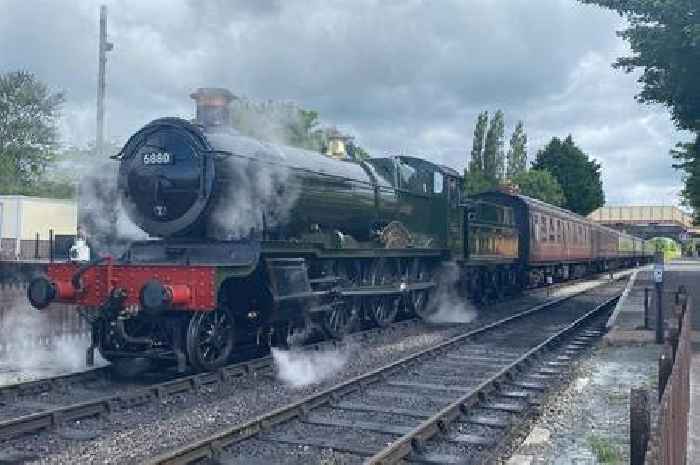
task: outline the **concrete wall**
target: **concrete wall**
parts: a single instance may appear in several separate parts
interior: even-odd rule
[[[0,196],[0,256],[7,259],[13,257],[31,258],[34,254],[36,236],[38,232],[40,241],[40,249],[48,249],[49,230],[53,230],[54,235],[74,235],[77,228],[77,205],[74,201],[21,196]],[[25,250],[28,246],[32,250]]]

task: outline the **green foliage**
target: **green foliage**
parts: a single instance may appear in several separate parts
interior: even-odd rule
[[[483,154],[484,144],[488,122],[488,111],[483,111],[478,116],[474,131],[473,140],[473,145],[469,160],[467,165],[470,172],[483,171]]]
[[[324,152],[327,145],[329,129],[321,127],[318,112],[304,109],[293,103],[275,101],[257,102],[246,99],[239,99],[232,101],[232,125],[243,134],[263,141],[291,146],[313,151]],[[349,157],[358,160],[366,159],[370,157],[366,150],[351,141],[346,146]]]
[[[15,71],[0,75],[0,193],[7,194],[32,195],[64,197],[72,195],[72,186],[44,178],[46,167],[54,160],[58,139],[57,123],[64,98],[63,93],[52,93],[44,83],[40,81],[31,73],[23,71]]]
[[[600,464],[613,465],[622,464],[624,461],[622,453],[622,445],[613,443],[610,439],[595,435],[590,435],[588,438],[588,444],[595,455],[598,463]]]
[[[499,182],[503,180],[504,174],[504,116],[502,111],[498,110],[494,115],[490,122],[484,145],[483,160],[483,171],[487,179],[493,179]]]
[[[510,140],[510,147],[507,156],[507,168],[506,177],[511,180],[527,171],[527,135],[524,129],[524,125],[523,121],[518,121]]]
[[[673,166],[684,171],[684,176],[685,186],[681,193],[681,196],[685,204],[693,209],[695,213],[695,223],[700,225],[700,134],[698,134],[695,141],[691,143],[678,143],[675,150],[671,151],[673,158],[679,162]]]
[[[477,194],[497,187],[497,183],[492,179],[487,178],[482,171],[465,171],[464,176],[464,190],[467,195]]]
[[[269,142],[288,145],[309,150],[321,151],[325,141],[324,131],[319,126],[318,115],[316,111],[303,109],[293,103],[272,101],[258,102],[245,99],[236,99],[232,104],[232,125],[243,134],[261,140]]]
[[[346,149],[348,156],[354,160],[359,161],[369,159],[370,157],[369,153],[366,150],[359,146],[353,141],[349,141],[346,145]]]
[[[532,169],[532,170],[520,172],[512,178],[512,182],[519,187],[520,193],[556,206],[564,206],[565,202],[565,198],[563,190],[555,178],[548,171]]]
[[[662,252],[664,256],[664,261],[669,261],[680,256],[681,254],[681,246],[673,240],[669,238],[663,237],[656,237],[649,240],[649,241],[657,252]]]
[[[618,34],[629,43],[632,52],[631,56],[618,58],[614,66],[628,72],[639,69],[643,72],[638,80],[642,89],[636,98],[642,103],[659,103],[669,107],[677,128],[690,130],[700,137],[700,64],[700,3],[696,0],[579,0],[585,3],[591,3],[613,10],[628,20],[628,27]],[[700,220],[700,180],[700,165],[697,138],[695,144],[678,144],[677,149],[671,151],[673,157],[682,161],[676,166],[685,172],[686,184],[682,196],[686,204],[694,208],[697,220]]]
[[[572,211],[584,216],[603,205],[605,200],[602,184],[600,166],[595,159],[590,161],[587,155],[575,145],[570,134],[564,141],[554,137],[546,147],[538,152],[532,168],[536,170],[546,170],[553,175],[563,190],[565,198],[564,207]]]
[[[468,169],[465,173],[465,192],[470,195],[497,187],[504,178],[504,116],[502,111],[498,110],[491,119],[489,124],[488,111],[481,112],[478,116],[474,131],[473,144],[468,165]]]
[[[592,3],[615,11],[628,20],[629,27],[618,34],[630,44],[632,56],[618,58],[614,66],[629,72],[641,68],[643,72],[639,79],[642,89],[638,96],[639,101],[647,103],[660,103],[669,107],[679,128],[700,131],[700,80],[700,4],[695,0],[580,0],[584,3]]]

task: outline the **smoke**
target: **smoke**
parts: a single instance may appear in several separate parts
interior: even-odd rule
[[[432,293],[429,304],[429,316],[426,321],[437,323],[468,323],[474,320],[477,316],[477,312],[475,307],[469,303],[465,297],[459,295],[460,270],[456,263],[452,262],[448,262],[440,266],[436,273],[438,277],[438,284],[436,289]]]
[[[309,150],[320,151],[326,142],[326,134],[316,121],[315,113],[303,110],[300,106],[293,102],[285,101],[269,101],[261,102],[248,98],[238,98],[231,103],[232,125],[242,134],[259,140],[278,144],[303,147]]]
[[[118,161],[100,158],[86,150],[77,156],[56,164],[52,170],[52,176],[66,180],[77,185],[78,223],[86,236],[94,254],[108,254],[118,258],[127,250],[130,242],[147,239],[148,235],[131,221],[121,203],[117,189]]]
[[[55,306],[44,312],[40,312],[30,306],[23,295],[14,295],[17,290],[3,290],[1,297],[3,301],[0,311],[2,322],[0,329],[0,384],[4,384],[51,376],[68,372],[80,371],[86,369],[85,358],[86,350],[90,343],[89,333],[79,334],[59,334],[65,324],[61,321],[62,312],[75,311],[66,307],[60,308]],[[101,366],[107,364],[96,352],[95,357],[95,366]],[[78,318],[77,314],[73,317]]]
[[[248,237],[256,237],[264,229],[269,231],[288,223],[293,206],[300,195],[300,186],[296,183],[291,168],[284,165],[285,158],[274,146],[261,144],[250,139],[251,145],[260,147],[253,160],[241,157],[230,157],[226,162],[227,176],[226,190],[218,195],[210,220],[209,231],[212,237],[221,240],[232,240]],[[276,156],[275,163],[268,159]],[[251,150],[248,146],[244,150]]]
[[[301,387],[315,384],[330,378],[340,371],[347,363],[349,356],[348,352],[335,349],[326,351],[282,350],[272,348],[272,353],[278,378],[292,387]]]

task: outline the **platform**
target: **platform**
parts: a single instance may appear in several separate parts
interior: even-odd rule
[[[675,291],[683,284],[691,297],[692,313],[691,318],[693,331],[692,336],[694,352],[691,364],[690,383],[690,400],[688,424],[688,440],[687,465],[700,465],[700,259],[682,259],[666,264],[664,275],[663,309],[666,317],[673,311],[675,300]],[[622,344],[655,343],[656,303],[657,305],[651,265],[639,269],[632,275],[624,292],[607,324],[609,331],[605,338],[608,344]],[[647,306],[649,310],[645,318],[645,288],[648,289],[649,298]]]
[[[641,343],[654,342],[654,331],[656,320],[656,294],[651,265],[635,270],[629,280],[626,288],[607,324],[609,332],[606,336],[606,342],[613,344]],[[680,285],[684,285],[691,295],[694,302],[700,304],[700,260],[679,260],[665,265],[663,296],[663,305],[664,317],[668,318],[673,310],[676,296],[674,296]],[[694,331],[700,331],[700,310],[693,313],[693,327]],[[648,312],[645,316],[645,299],[647,299]]]

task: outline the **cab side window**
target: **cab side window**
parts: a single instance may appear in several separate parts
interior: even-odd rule
[[[434,171],[429,169],[415,167],[401,161],[399,163],[399,168],[400,188],[418,194],[428,195],[433,191]]]
[[[371,164],[374,168],[378,176],[380,176],[393,187],[397,187],[396,185],[396,181],[395,164],[393,159],[381,158],[383,159],[370,159],[367,163]]]
[[[442,173],[435,171],[433,174],[433,193],[436,194],[441,194],[443,191],[444,186],[443,185],[443,181],[444,177]]]

